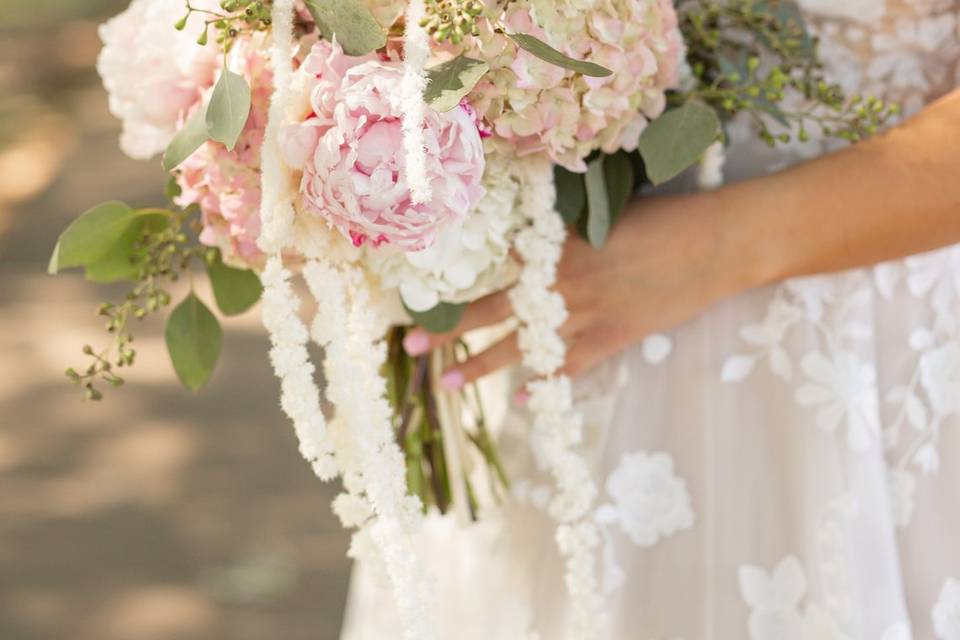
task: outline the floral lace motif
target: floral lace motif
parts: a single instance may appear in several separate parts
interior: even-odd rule
[[[902,528],[909,525],[913,516],[915,491],[922,490],[921,477],[935,475],[941,465],[940,440],[944,428],[956,428],[960,417],[960,246],[842,274],[792,280],[775,288],[764,318],[741,326],[738,334],[745,347],[726,358],[719,375],[725,383],[747,381],[761,366],[793,388],[795,402],[810,412],[811,421],[829,437],[841,434],[852,456],[883,450],[888,468],[888,489],[893,521]],[[915,113],[932,99],[960,85],[960,3],[953,0],[799,0],[816,32],[822,37],[823,54],[833,76],[851,93],[872,94],[901,104],[906,115]],[[745,564],[740,571],[740,591],[750,608],[750,639],[846,639],[843,615],[814,603],[799,607],[806,590],[806,571],[798,558],[788,555],[770,572]],[[960,640],[960,580],[948,577],[932,610],[933,627],[938,640]],[[885,346],[898,335],[912,357],[907,362],[885,363],[883,372],[891,379],[878,379],[876,346]],[[906,622],[888,627],[881,640],[910,640],[913,634]],[[823,151],[820,142],[791,150],[795,160]],[[818,580],[830,572],[820,566]],[[821,526],[820,541],[827,540]]]

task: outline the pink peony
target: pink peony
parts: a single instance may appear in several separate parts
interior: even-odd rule
[[[244,75],[251,87],[252,97],[250,114],[245,129],[232,152],[219,142],[207,142],[180,166],[177,178],[183,194],[176,200],[179,206],[198,205],[201,209],[203,224],[200,239],[203,244],[220,248],[225,263],[241,268],[259,268],[264,258],[257,245],[260,229],[259,211],[261,194],[260,153],[263,141],[272,86],[272,76],[267,65],[263,43],[251,40],[242,40],[237,42],[231,51],[231,69]]]
[[[104,46],[98,59],[97,68],[109,95],[110,111],[123,122],[121,147],[126,154],[136,159],[147,159],[163,151],[175,135],[183,115],[199,101],[204,90],[212,85],[217,58],[217,48],[214,42],[205,47],[197,45],[195,41],[203,27],[204,15],[194,13],[183,32],[175,30],[174,25],[185,14],[185,4],[171,0],[134,0],[127,9],[100,27],[100,36]],[[193,6],[207,10],[218,10],[217,0],[197,0]]]
[[[425,204],[413,204],[406,184],[401,125],[402,102],[399,89],[403,73],[403,65],[372,56],[352,57],[345,55],[338,45],[322,41],[316,44],[300,69],[310,83],[310,112],[302,122],[288,127],[282,137],[283,152],[290,167],[302,170],[301,201],[303,211],[322,217],[356,245],[387,243],[406,250],[419,250],[430,246],[437,234],[448,225],[462,222],[484,193],[481,183],[485,165],[483,148],[477,126],[467,109],[456,108],[446,113],[427,112],[424,124],[427,170],[434,196]]]

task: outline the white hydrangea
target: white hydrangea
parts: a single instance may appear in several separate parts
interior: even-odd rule
[[[217,48],[213,37],[207,46],[199,46],[196,41],[203,28],[204,14],[194,12],[184,30],[177,31],[174,26],[186,13],[185,3],[172,0],[134,0],[127,9],[101,26],[99,33],[104,46],[98,58],[97,69],[108,93],[110,111],[124,123],[120,146],[128,156],[138,159],[148,159],[163,151],[173,138],[183,117],[200,98],[203,90],[212,85],[217,59]],[[219,10],[216,0],[193,0],[193,7],[203,10]]]
[[[372,272],[378,276],[384,289],[397,290],[406,306],[415,311],[427,311],[441,302],[458,302],[469,301],[506,284],[510,270],[504,268],[509,256],[510,241],[514,231],[523,220],[516,206],[521,187],[515,160],[495,152],[487,155],[483,183],[486,193],[462,225],[450,227],[440,233],[430,247],[419,251],[408,252],[384,246],[367,250],[366,261]]]

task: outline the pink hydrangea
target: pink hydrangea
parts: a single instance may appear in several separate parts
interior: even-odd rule
[[[267,65],[264,44],[242,39],[231,50],[231,69],[244,75],[250,85],[252,96],[250,113],[246,126],[233,151],[228,151],[224,145],[216,142],[207,142],[180,166],[177,177],[182,192],[177,201],[179,206],[197,205],[201,208],[203,227],[200,236],[201,243],[219,248],[226,263],[242,268],[259,268],[264,260],[257,245],[260,229],[259,211],[261,194],[260,153],[263,142],[272,87],[272,75]]]
[[[110,111],[122,121],[121,147],[126,154],[136,159],[147,159],[163,151],[175,135],[183,115],[199,101],[204,91],[212,85],[217,59],[217,48],[214,42],[204,47],[195,42],[203,27],[204,14],[194,13],[183,31],[174,30],[174,24],[185,14],[185,4],[171,0],[134,0],[127,9],[101,26],[99,34],[104,45],[98,58],[97,69],[108,92]],[[197,0],[193,5],[200,9],[213,10],[218,8],[217,0]]]
[[[497,136],[508,141],[520,154],[547,152],[554,161],[574,171],[585,171],[584,158],[598,148],[609,154],[619,149],[633,150],[648,119],[658,117],[665,107],[665,91],[678,85],[678,69],[685,52],[671,0],[595,0],[588,9],[565,0],[517,0],[510,4],[502,20],[512,32],[532,34],[573,58],[592,61],[614,72],[607,78],[586,77],[554,66],[518,48],[508,37],[484,26],[478,44],[467,53],[488,60],[492,69],[468,97],[492,127]]]
[[[433,194],[429,203],[413,204],[406,182],[401,117],[404,108],[399,90],[404,68],[400,63],[371,56],[347,57],[337,45],[322,41],[316,44],[300,69],[310,83],[310,112],[302,122],[289,126],[283,133],[281,144],[289,166],[302,170],[301,205],[302,211],[322,217],[357,246],[387,244],[408,250],[418,250],[429,246],[440,231],[448,225],[461,222],[484,194],[481,182],[484,170],[484,153],[477,127],[467,110],[458,107],[444,114],[428,110],[424,122],[427,171]]]

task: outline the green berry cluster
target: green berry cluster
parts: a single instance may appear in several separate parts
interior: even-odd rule
[[[212,11],[198,8],[191,5],[190,1],[186,0],[186,14],[174,25],[177,30],[184,30],[192,14],[197,13],[205,16],[203,31],[198,35],[197,43],[203,47],[208,43],[210,29],[214,30],[217,43],[227,52],[240,34],[268,30],[271,23],[271,10],[272,0],[221,0],[219,4],[222,11]]]
[[[81,370],[69,367],[64,374],[82,390],[86,400],[102,400],[103,394],[96,384],[105,383],[114,387],[120,387],[125,381],[116,371],[134,364],[136,352],[132,345],[134,339],[131,330],[132,320],[140,320],[168,306],[172,299],[165,286],[180,279],[182,273],[187,272],[194,257],[204,259],[207,248],[193,241],[182,229],[188,224],[196,233],[199,224],[192,210],[185,211],[149,210],[165,217],[161,227],[145,225],[141,235],[131,246],[130,260],[136,267],[135,284],[120,303],[102,303],[97,314],[106,318],[105,328],[113,340],[103,349],[97,352],[91,345],[84,345],[81,352],[93,360]]]
[[[460,44],[467,35],[478,35],[476,20],[484,13],[484,3],[480,0],[428,0],[425,4],[425,15],[420,24],[438,42],[449,40],[454,44]]]
[[[809,139],[809,126],[818,127],[823,135],[855,142],[874,133],[899,111],[897,106],[872,97],[847,97],[840,86],[826,81],[818,50],[818,40],[808,32],[802,16],[795,3],[784,0],[757,2],[753,0],[733,0],[723,3],[706,0],[688,0],[679,5],[680,24],[689,45],[688,57],[695,79],[695,87],[682,95],[683,99],[696,98],[708,103],[727,119],[740,112],[749,112],[761,139],[772,145]]]

